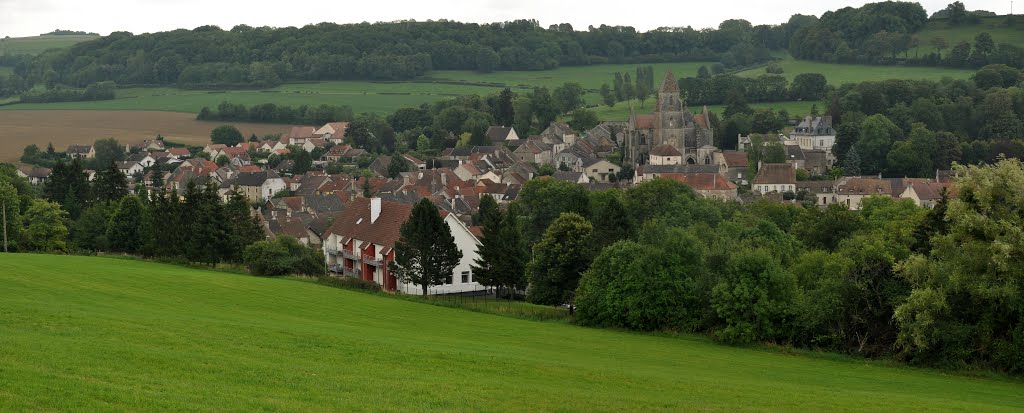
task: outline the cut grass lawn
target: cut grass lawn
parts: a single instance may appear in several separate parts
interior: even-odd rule
[[[20,54],[29,54],[34,55],[39,54],[47,50],[57,48],[65,48],[81,42],[98,38],[96,35],[42,35],[40,36],[14,38],[0,38],[0,55],[7,54],[13,55]]]
[[[1024,383],[1010,379],[965,377],[833,357],[810,357],[715,345],[703,338],[647,335],[583,328],[556,322],[533,322],[330,288],[311,283],[220,273],[138,261],[106,258],[2,254],[0,266],[0,410],[129,411],[179,410],[198,411],[656,411],[1018,411],[1024,407]]]

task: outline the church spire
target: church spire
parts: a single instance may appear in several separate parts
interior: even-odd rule
[[[680,93],[680,90],[678,86],[678,83],[670,67],[666,73],[659,93]]]

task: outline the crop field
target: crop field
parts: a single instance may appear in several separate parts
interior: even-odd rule
[[[974,70],[949,68],[904,66],[884,66],[849,64],[838,64],[801,60],[797,60],[786,54],[779,62],[784,71],[783,76],[792,81],[795,76],[802,73],[819,73],[825,76],[829,84],[836,86],[846,83],[853,83],[871,80],[875,81],[889,79],[930,80],[940,80],[945,77],[956,79],[967,79],[973,75]],[[737,73],[739,76],[750,77],[755,77],[765,74],[765,68],[757,68]]]
[[[25,146],[35,143],[43,149],[51,141],[57,150],[63,150],[70,144],[90,144],[100,138],[115,137],[122,143],[131,143],[154,138],[158,133],[171,141],[195,145],[208,144],[210,131],[223,122],[197,121],[194,114],[150,111],[0,111],[0,157],[0,162],[18,160]],[[287,133],[289,126],[268,124],[230,123],[236,126],[247,136],[253,133],[260,135],[275,133]]]
[[[35,55],[52,48],[65,48],[84,41],[95,39],[99,36],[89,35],[43,35],[38,36],[15,38],[0,38],[0,55],[7,54],[30,54]]]
[[[0,411],[537,411],[902,411],[1020,411],[1024,406],[1024,383],[1012,379],[966,377],[824,355],[803,355],[721,346],[699,337],[650,335],[576,327],[566,323],[528,321],[336,289],[288,279],[261,278],[112,258],[3,254],[0,263]]]

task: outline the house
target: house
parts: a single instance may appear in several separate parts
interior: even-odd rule
[[[678,165],[682,164],[682,155],[677,148],[671,145],[659,145],[652,149],[649,154],[649,164],[654,165]]]
[[[664,178],[677,181],[689,186],[697,193],[705,198],[723,200],[736,200],[738,193],[738,187],[723,176],[717,173],[672,173],[663,175]]]
[[[40,185],[44,184],[48,181],[52,171],[48,168],[28,166],[21,166],[17,168],[17,175],[28,180],[33,185]]]
[[[581,184],[590,183],[589,179],[587,175],[581,172],[565,171],[556,171],[552,176],[553,179],[577,184]]]
[[[144,168],[139,162],[133,161],[116,161],[116,165],[119,171],[127,177],[130,178],[136,174],[143,172]]]
[[[227,145],[223,144],[208,144],[203,148],[202,152],[207,153],[211,159],[216,159],[216,155],[220,153],[224,149],[228,147]]]
[[[891,196],[892,190],[890,180],[880,178],[880,177],[843,177],[836,183],[835,200],[833,203],[844,203],[852,210],[860,210],[862,199],[872,196]]]
[[[837,132],[832,126],[832,117],[827,115],[825,116],[815,117],[808,115],[796,126],[793,132],[789,135],[789,139],[795,141],[800,148],[806,150],[823,150],[831,159],[832,155],[832,148],[835,143]]]
[[[500,145],[504,143],[514,144],[518,144],[520,139],[513,127],[497,126],[490,126],[487,130],[485,134],[490,142],[495,145]]]
[[[910,183],[898,198],[905,199],[911,199],[916,204],[921,207],[928,208],[934,208],[937,203],[941,200],[944,191],[950,198],[954,195],[950,193],[953,189],[951,183],[929,182]]]
[[[805,169],[805,163],[806,161],[803,150],[797,145],[788,144],[783,146],[785,153],[785,162],[793,165],[797,169]]]
[[[720,151],[714,153],[714,163],[719,166],[719,173],[734,183],[747,184],[748,162],[747,153],[739,151]]]
[[[142,166],[143,168],[147,168],[151,167],[156,163],[156,159],[148,152],[142,152],[134,154],[127,157],[126,161],[135,162]]]
[[[327,147],[328,141],[322,138],[309,138],[302,144],[302,148],[307,152],[312,153],[315,149],[320,148]]]
[[[643,182],[661,177],[667,174],[694,173],[718,173],[719,167],[716,165],[697,165],[684,164],[680,165],[641,165],[636,168],[633,179],[633,184],[639,184]]]
[[[317,130],[317,128],[310,126],[293,126],[286,137],[282,137],[282,140],[286,140],[287,145],[302,145],[309,139],[316,137],[314,134]]]
[[[406,161],[407,163],[417,170],[422,170],[426,169],[426,162],[417,158],[416,158],[411,155],[401,155]]]
[[[272,171],[250,172],[240,172],[230,184],[229,186],[237,187],[237,191],[242,194],[249,202],[262,203],[271,198],[277,193],[287,189],[285,182],[277,172]]]
[[[835,181],[831,180],[808,180],[806,181],[798,181],[796,185],[796,192],[803,195],[804,199],[813,198],[815,206],[826,206],[836,202],[834,194],[835,190]]]
[[[621,167],[603,158],[590,158],[583,164],[583,172],[589,177],[592,182],[607,183],[615,179],[618,173],[621,172]]]
[[[169,158],[178,159],[183,159],[191,157],[191,152],[186,148],[170,148],[167,150]]]
[[[567,123],[554,121],[540,134],[541,136],[557,138],[566,144],[571,145],[575,143],[577,139],[577,134]]]
[[[522,162],[527,162],[542,165],[551,163],[552,150],[552,146],[543,142],[539,139],[530,138],[524,143],[518,146],[513,153],[513,157]]]
[[[317,136],[330,142],[336,144],[343,144],[349,124],[348,122],[330,122],[315,131],[313,135]]]
[[[796,192],[796,177],[794,165],[787,163],[762,163],[752,183],[752,189],[763,194],[773,193]]]
[[[378,198],[359,198],[352,201],[323,235],[323,250],[328,268],[336,275],[355,277],[381,285],[386,291],[399,291],[409,294],[422,293],[420,286],[398,280],[392,271],[395,259],[395,244],[400,238],[400,228],[411,215],[412,205]],[[467,226],[452,214],[441,212],[463,256],[444,285],[430,287],[430,294],[446,294],[481,290],[481,286],[473,280],[471,265],[478,257],[477,250],[480,243]]]
[[[145,140],[139,144],[125,144],[125,151],[129,153],[140,151],[165,151],[165,145],[163,140],[159,139],[152,140]]]
[[[70,158],[75,159],[84,159],[93,158],[95,155],[95,151],[92,145],[86,145],[72,144],[67,147],[66,153]]]

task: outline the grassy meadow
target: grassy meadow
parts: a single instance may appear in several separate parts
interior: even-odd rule
[[[971,25],[952,26],[945,20],[929,21],[921,31],[915,34],[920,40],[921,45],[908,51],[911,56],[917,53],[924,54],[936,51],[931,44],[932,39],[939,36],[946,40],[950,48],[961,42],[967,42],[973,45],[975,37],[982,32],[988,32],[996,44],[1007,43],[1020,47],[1024,47],[1024,20],[1020,20],[1020,16],[1015,16],[1022,24],[1015,26],[1006,26],[1007,16],[984,17],[979,24]],[[943,57],[950,51],[948,49],[943,51]]]
[[[650,335],[576,327],[562,322],[535,322],[342,290],[289,279],[262,278],[111,258],[2,254],[0,266],[0,410],[5,411],[368,411],[903,411],[1019,411],[1024,408],[1024,383],[1017,380],[960,376],[825,355],[805,355],[721,346],[699,337]]]
[[[36,55],[50,49],[61,48],[65,48],[81,42],[98,38],[98,36],[92,35],[42,35],[40,36],[14,38],[0,38],[0,55],[7,54],[15,55],[18,54],[27,54]]]
[[[654,99],[649,99],[642,104],[636,99],[626,102],[620,102],[612,107],[602,105],[592,109],[601,121],[624,121],[628,119],[630,104],[638,114],[649,114],[653,112]],[[793,117],[801,117],[811,112],[812,105],[817,104],[819,112],[824,112],[826,107],[823,102],[797,101],[783,101],[779,102],[751,103],[748,105],[755,109],[767,109],[780,110],[784,109]],[[721,115],[726,105],[708,105],[708,110]],[[696,114],[702,111],[702,106],[690,106],[690,111]]]
[[[784,70],[783,76],[792,81],[795,76],[802,73],[819,73],[825,76],[829,84],[836,86],[846,83],[854,83],[872,80],[898,79],[919,80],[940,80],[946,77],[957,79],[966,79],[972,76],[975,71],[970,69],[958,69],[954,68],[878,65],[844,64],[827,63],[795,59],[787,53],[782,55],[778,63]],[[738,76],[749,77],[756,77],[767,73],[763,67],[740,72]]]

